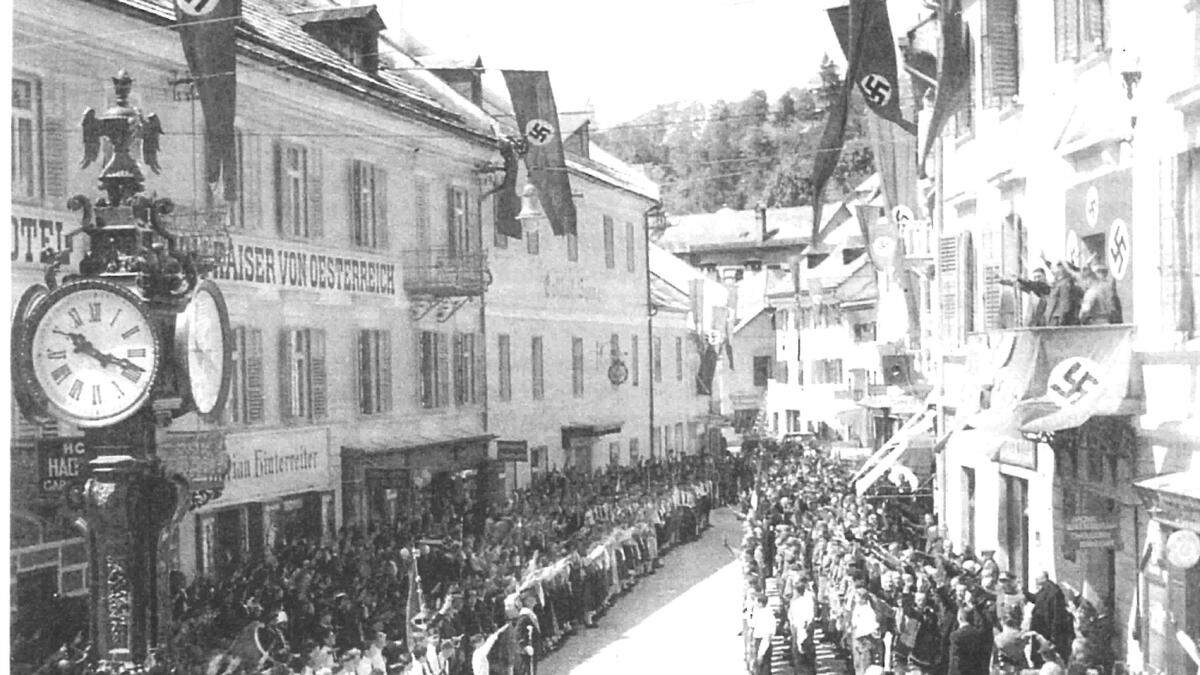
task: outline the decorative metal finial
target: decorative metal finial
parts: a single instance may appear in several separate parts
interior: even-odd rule
[[[142,112],[128,104],[133,78],[123,68],[112,80],[117,101],[115,105],[99,115],[90,107],[85,112],[81,123],[85,153],[80,167],[87,167],[99,157],[102,138],[107,137],[112,144],[113,156],[101,172],[100,187],[108,194],[108,205],[118,205],[144,190],[144,177],[137,162],[130,154],[135,141],[140,140],[142,144],[142,159],[156,174],[160,172],[157,156],[162,128],[158,117],[154,113],[144,117]]]

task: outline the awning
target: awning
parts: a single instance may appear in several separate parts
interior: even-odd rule
[[[1140,480],[1133,483],[1135,490],[1144,493],[1157,493],[1157,495],[1169,495],[1176,498],[1182,503],[1188,503],[1200,517],[1200,471],[1183,471],[1164,474]]]
[[[926,409],[925,403],[915,397],[902,395],[900,396],[874,396],[866,397],[856,402],[859,407],[878,409],[888,409],[892,415],[917,415]]]
[[[564,436],[601,436],[620,432],[623,427],[623,421],[617,420],[607,420],[609,421],[589,422],[573,422],[562,426],[562,432]]]
[[[437,437],[410,433],[395,441],[343,446],[342,453],[343,460],[363,462],[367,467],[381,469],[422,468],[451,469],[487,459],[487,444],[498,436],[490,434],[455,435],[451,432]],[[455,452],[446,452],[453,448]]]
[[[935,410],[925,410],[910,419],[861,466],[854,476],[856,493],[861,496],[888,471],[894,467],[913,446],[913,441],[917,436],[926,434],[932,431],[936,414]],[[923,444],[931,453],[932,443]]]

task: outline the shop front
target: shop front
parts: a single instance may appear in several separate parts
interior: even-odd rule
[[[428,533],[433,525],[442,521],[455,506],[486,504],[503,496],[501,466],[489,457],[488,446],[494,435],[477,434],[463,437],[431,438],[412,438],[405,444],[342,448],[343,521],[347,526],[392,528],[401,523],[415,532]]]
[[[336,468],[331,460],[328,429],[323,427],[228,434],[225,440],[228,466],[220,496],[195,511],[180,526],[181,541],[190,529],[196,543],[192,552],[185,545],[180,548],[181,569],[203,575],[220,574],[230,567],[261,557],[279,542],[301,539],[327,543],[335,534]]]
[[[617,420],[593,423],[574,423],[562,426],[562,445],[566,465],[575,470],[587,473],[610,463],[610,446],[601,443],[601,438],[608,435],[620,433],[624,423]],[[653,453],[655,444],[652,438],[651,448]]]

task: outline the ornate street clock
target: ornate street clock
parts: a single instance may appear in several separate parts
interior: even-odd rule
[[[231,377],[230,323],[226,303],[217,285],[209,280],[201,280],[197,286],[188,305],[175,319],[175,356],[182,381],[181,394],[190,398],[198,414],[207,421],[219,416],[228,394]]]
[[[145,404],[154,386],[160,362],[160,346],[155,325],[141,299],[129,289],[102,280],[88,279],[57,288],[35,305],[28,318],[17,349],[19,371],[26,381],[28,393],[55,416],[82,428],[106,427],[128,418]]]

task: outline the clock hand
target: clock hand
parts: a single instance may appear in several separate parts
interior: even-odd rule
[[[53,328],[54,333],[67,336],[71,341],[75,352],[85,354],[94,358],[103,365],[107,365],[111,361],[112,357],[97,350],[85,336],[79,333],[64,332]]]

